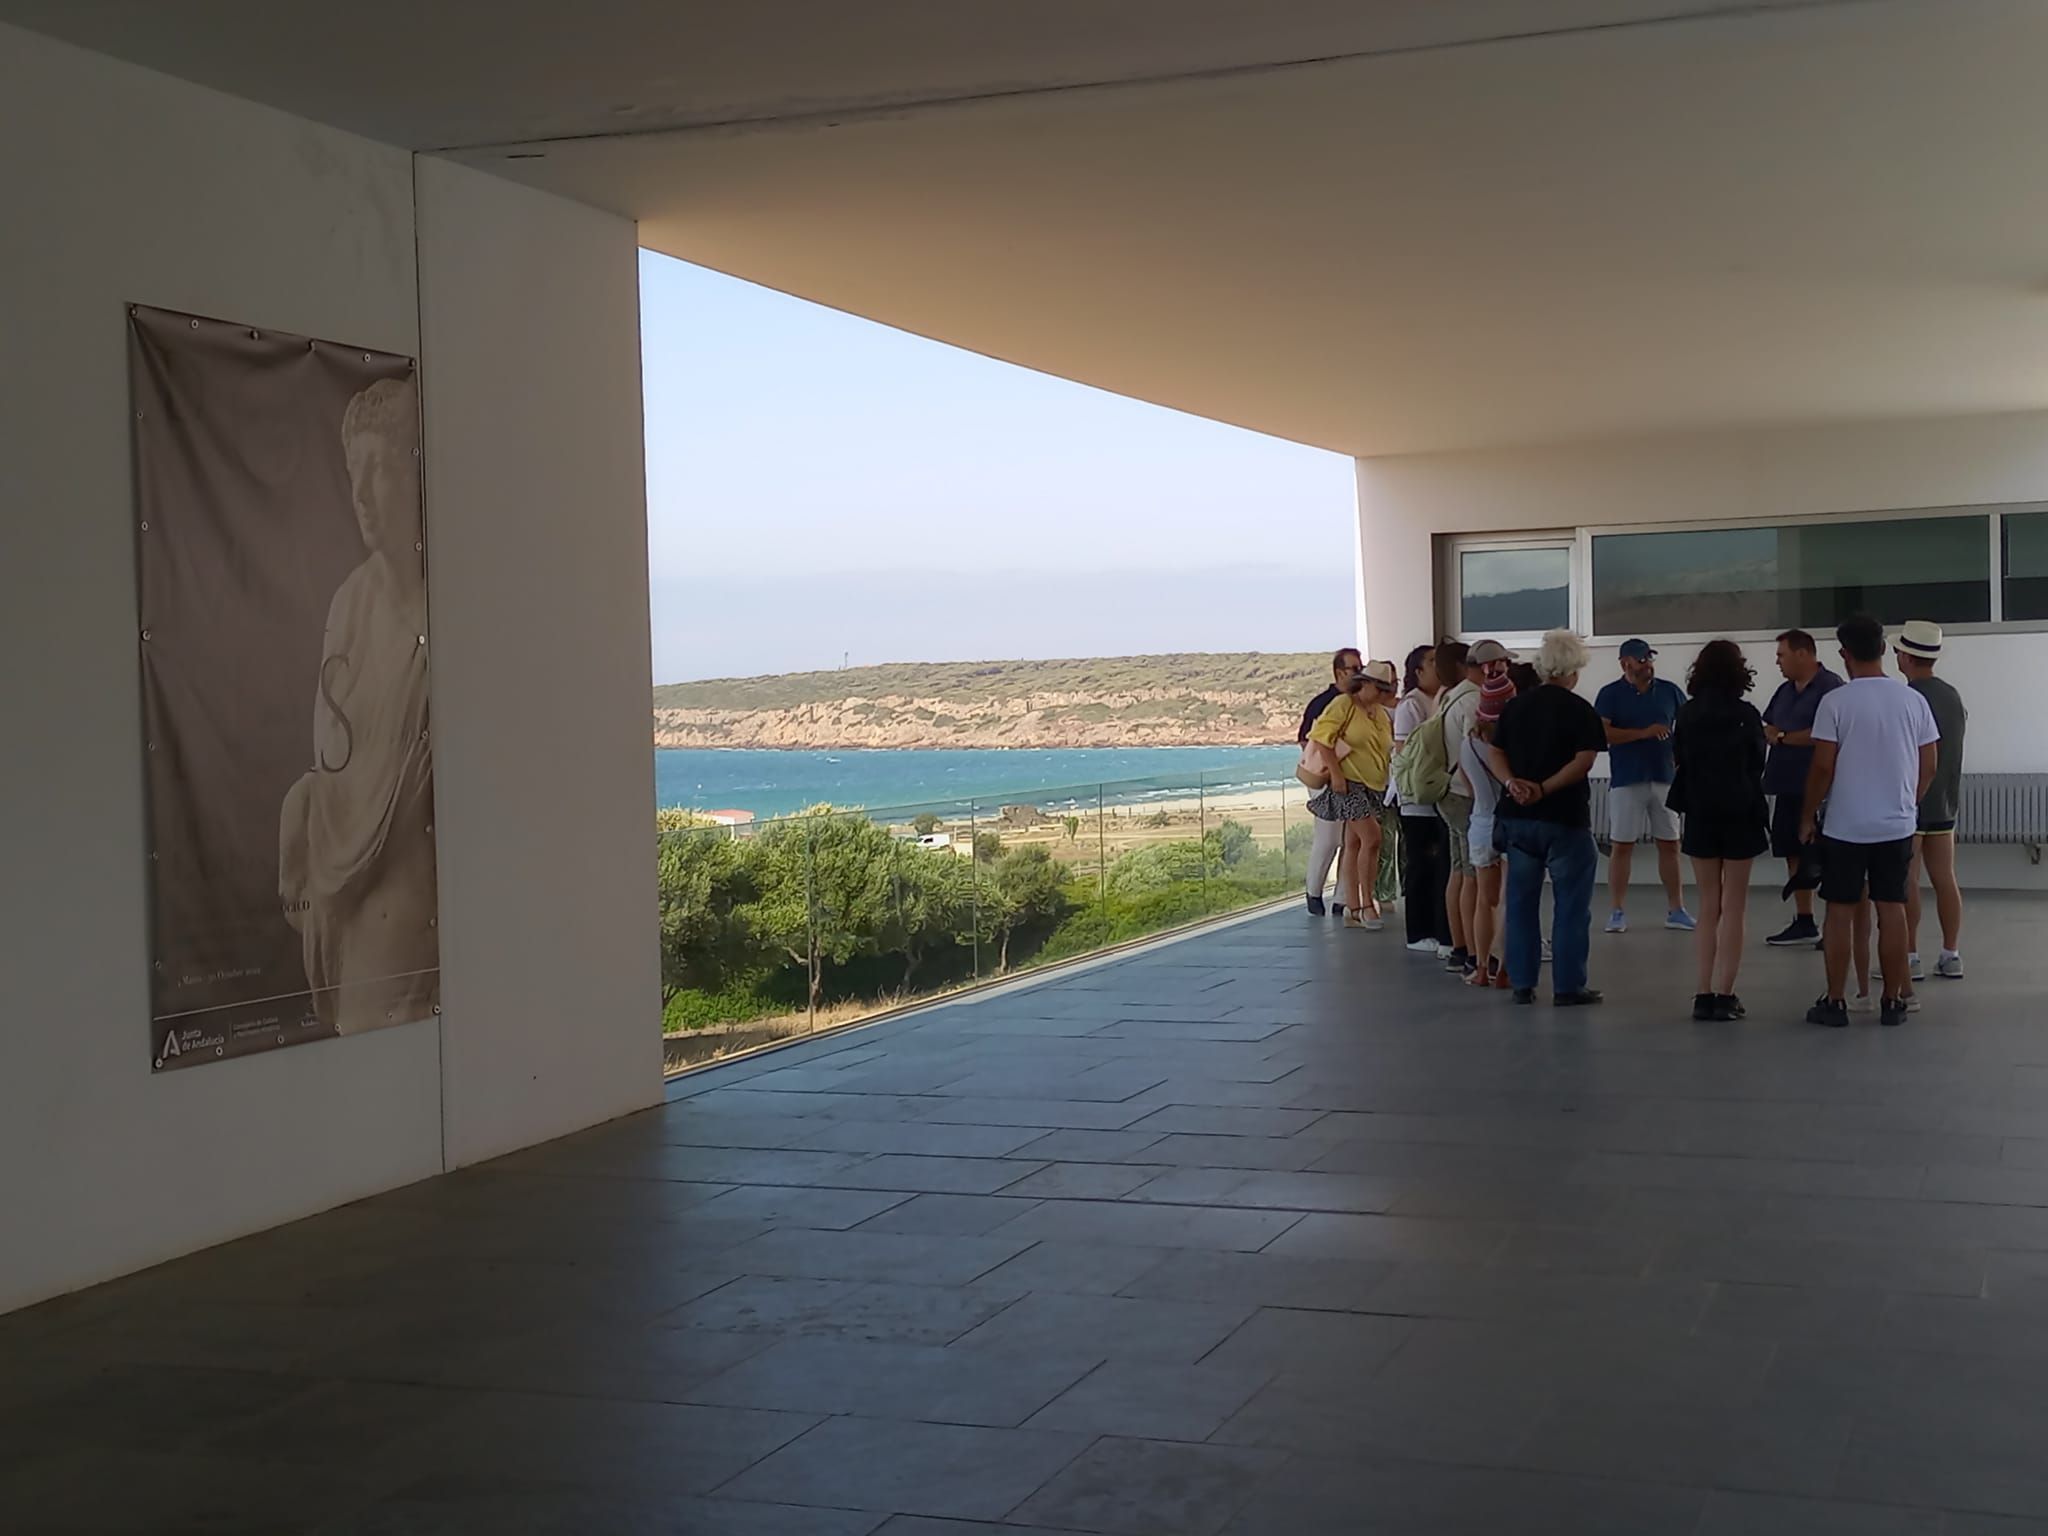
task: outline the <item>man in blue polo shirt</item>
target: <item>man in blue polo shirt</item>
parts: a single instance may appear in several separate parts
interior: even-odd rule
[[[1679,858],[1680,821],[1666,802],[1675,771],[1670,736],[1685,696],[1675,684],[1656,677],[1654,662],[1657,652],[1642,638],[1627,640],[1619,650],[1622,676],[1601,689],[1594,704],[1605,728],[1610,762],[1609,809],[1611,911],[1605,932],[1612,934],[1627,932],[1625,905],[1635,843],[1647,835],[1657,842],[1659,870],[1667,899],[1666,928],[1693,932],[1696,923],[1683,906]]]
[[[1786,861],[1791,876],[1798,876],[1800,865],[1800,831],[1807,780],[1815,752],[1811,730],[1823,697],[1843,685],[1843,679],[1820,662],[1814,637],[1802,629],[1792,629],[1777,637],[1776,662],[1784,680],[1762,713],[1770,749],[1764,776],[1764,791],[1774,798],[1771,831],[1772,853]],[[1789,926],[1766,941],[1776,947],[1818,946],[1821,935],[1814,917],[1814,891],[1810,886],[1795,888],[1796,915]]]

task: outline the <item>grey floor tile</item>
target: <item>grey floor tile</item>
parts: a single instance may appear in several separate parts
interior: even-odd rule
[[[774,1227],[841,1229],[854,1227],[902,1204],[911,1197],[901,1194],[825,1188],[797,1188],[756,1185],[736,1188],[699,1208],[697,1214],[704,1219],[757,1222]]]
[[[1215,1536],[1263,1477],[1286,1460],[1284,1453],[1244,1448],[1167,1443],[1140,1439],[1102,1438],[1016,1510],[1018,1520],[1124,1536]]]
[[[807,1147],[838,1151],[969,1157],[1002,1157],[1036,1139],[1032,1128],[916,1121],[899,1123],[841,1120],[820,1126],[801,1143]]]
[[[425,1446],[439,1477],[522,1484],[569,1486],[616,1492],[703,1494],[711,1491],[819,1423],[816,1415],[691,1405],[637,1403],[528,1394],[478,1394],[438,1425]]]
[[[1489,1258],[1496,1267],[1571,1274],[1634,1277],[1645,1275],[1664,1244],[1660,1238],[1639,1232],[1565,1227],[1532,1226],[1511,1228],[1504,1245]]]
[[[1939,1512],[1721,1490],[1711,1495],[1695,1536],[1947,1536]]]
[[[1322,1116],[1315,1110],[1194,1103],[1169,1104],[1134,1124],[1133,1131],[1150,1131],[1158,1135],[1177,1134],[1290,1137],[1311,1127]]]
[[[1145,1150],[1143,1160],[1177,1167],[1291,1171],[1304,1169],[1327,1153],[1328,1147],[1321,1143],[1284,1136],[1203,1135],[1178,1133],[1160,1137]]]
[[[1363,1528],[1378,1536],[1594,1536],[1691,1536],[1700,1518],[1705,1492],[1646,1483],[1566,1478],[1532,1473],[1397,1462],[1315,1463],[1297,1459],[1266,1480],[1225,1529],[1228,1536],[1356,1536]]]
[[[1026,1197],[1030,1192],[1013,1186],[1010,1192],[1000,1196],[925,1194],[913,1196],[860,1225],[863,1232],[885,1232],[947,1236],[981,1236],[1028,1210],[1035,1201]]]
[[[1018,1352],[795,1338],[696,1385],[689,1394],[693,1402],[822,1414],[852,1414],[935,1423],[1012,1427],[1023,1423],[1089,1374],[1100,1361],[1093,1353],[1060,1354],[1047,1350]]]
[[[32,1536],[165,1536],[199,1531],[211,1536],[300,1536],[320,1521],[356,1513],[394,1490],[377,1480],[375,1469],[322,1467],[176,1452],[85,1450],[0,1468],[0,1529]]]
[[[1028,1420],[1027,1427],[1162,1440],[1199,1442],[1211,1438],[1270,1378],[1270,1372],[1256,1368],[1172,1365],[1130,1360],[1111,1360],[1099,1366]]]
[[[625,1498],[613,1492],[527,1488],[513,1492],[486,1486],[449,1484],[409,1491],[363,1512],[318,1526],[310,1536],[829,1536],[868,1536],[884,1517],[875,1513],[715,1499],[658,1495]]]
[[[1161,1139],[1161,1132],[1137,1130],[1063,1129],[1049,1132],[1022,1145],[1013,1155],[1019,1158],[1052,1163],[1090,1163],[1146,1160],[1144,1151]]]
[[[1312,1366],[1278,1375],[1247,1401],[1212,1437],[1218,1443],[1266,1446],[1313,1458],[1390,1457],[1409,1460],[1503,1466],[1548,1410],[1552,1400],[1545,1390],[1525,1384],[1449,1378],[1433,1383],[1389,1382],[1359,1371]]]
[[[1024,1236],[968,1236],[880,1231],[865,1228],[854,1231],[784,1230],[770,1233],[720,1255],[720,1262],[752,1275],[897,1282],[941,1286],[968,1284],[1022,1252],[1035,1240]],[[1014,1218],[1001,1231],[1014,1228]]]
[[[1005,1195],[1045,1198],[1114,1199],[1133,1192],[1155,1180],[1167,1170],[1147,1164],[1076,1162],[1053,1162],[1005,1187]]]
[[[1291,1257],[1467,1263],[1484,1263],[1506,1246],[1509,1228],[1498,1222],[1312,1212],[1262,1251]]]
[[[1368,1305],[1367,1297],[1392,1273],[1393,1265],[1379,1261],[1299,1258],[1267,1252],[1255,1253],[1190,1250],[1175,1253],[1120,1289],[1123,1295],[1173,1300],[1346,1311],[1379,1310]]]
[[[992,1350],[1015,1354],[1039,1352],[1123,1360],[1148,1360],[1191,1365],[1212,1350],[1252,1314],[1248,1306],[1169,1302],[1109,1296],[1037,1292],[1023,1298],[958,1340],[955,1349]]]
[[[1022,1291],[1015,1286],[986,1284],[966,1288],[831,1280],[745,1277],[666,1317],[663,1323],[671,1327],[913,1344],[947,1344],[1017,1302]]]
[[[830,1419],[724,1486],[725,1496],[841,1508],[866,1508],[944,1518],[999,1520],[1065,1467],[1089,1444],[1086,1436],[1041,1431],[975,1428],[850,1417]]]
[[[1300,1213],[1159,1205],[1131,1201],[1099,1202],[1049,1200],[994,1232],[996,1236],[1165,1248],[1179,1247],[1253,1251],[1261,1249],[1300,1219]]]
[[[983,1097],[952,1099],[941,1095],[923,1118],[936,1123],[963,1123],[1055,1129],[1120,1130],[1152,1112],[1152,1107],[1054,1098],[1001,1098]]]
[[[1749,1236],[1668,1242],[1659,1250],[1652,1267],[1653,1274],[1760,1285],[1808,1286],[1977,1297],[1985,1287],[1986,1259],[1982,1252],[1945,1248]]]
[[[451,1356],[433,1373],[435,1386],[498,1391],[550,1393],[654,1402],[688,1402],[688,1388],[766,1349],[774,1340],[765,1333],[718,1331],[710,1328],[643,1325],[623,1328],[571,1323],[512,1336],[486,1348]]]
[[[980,1284],[997,1290],[1042,1291],[1069,1294],[1116,1294],[1131,1285],[1176,1251],[1168,1249],[1047,1240],[1038,1242],[1017,1257],[989,1272]]]
[[[881,1526],[874,1536],[1073,1536],[1073,1532],[1058,1532],[1039,1527],[1028,1527],[1007,1522],[998,1523],[933,1519],[921,1516],[897,1516]]]
[[[917,1193],[993,1194],[1034,1170],[1032,1159],[942,1157],[905,1154],[881,1154],[834,1174],[828,1182],[843,1188],[886,1190]]]
[[[1822,1497],[1831,1494],[1852,1427],[1848,1413],[1822,1414],[1800,1405],[1774,1407],[1669,1401],[1653,1403],[1567,1397],[1542,1416],[1507,1459],[1508,1463],[1541,1471],[1707,1487],[1737,1488]]]
[[[1412,1335],[1415,1325],[1408,1319],[1281,1308],[1262,1308],[1254,1314],[1222,1344],[1202,1360],[1204,1364],[1278,1372],[1335,1371],[1369,1375],[1386,1363]]]

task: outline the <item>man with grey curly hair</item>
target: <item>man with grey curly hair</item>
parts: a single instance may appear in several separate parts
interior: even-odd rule
[[[1489,750],[1491,766],[1506,790],[1496,810],[1495,835],[1508,860],[1505,937],[1507,967],[1516,1003],[1532,1004],[1541,961],[1540,901],[1546,875],[1553,886],[1553,1002],[1560,1007],[1598,1004],[1603,995],[1587,986],[1591,895],[1597,867],[1597,851],[1590,828],[1589,772],[1606,743],[1604,727],[1593,706],[1573,691],[1589,656],[1584,640],[1566,629],[1547,632],[1532,662],[1542,684],[1509,704],[1497,724]]]

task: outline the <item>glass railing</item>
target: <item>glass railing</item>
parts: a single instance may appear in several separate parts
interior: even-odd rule
[[[704,825],[680,810],[660,812],[658,851],[665,1058],[671,1072],[866,1019],[882,1012],[1299,893],[1311,834],[1302,785],[1292,778],[1197,774],[1064,786],[1021,795],[852,810],[827,807],[740,826]]]

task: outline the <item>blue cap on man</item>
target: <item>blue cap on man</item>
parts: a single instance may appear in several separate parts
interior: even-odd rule
[[[1624,659],[1645,660],[1653,659],[1658,653],[1646,640],[1639,638],[1632,638],[1623,643],[1619,649],[1619,656]]]

